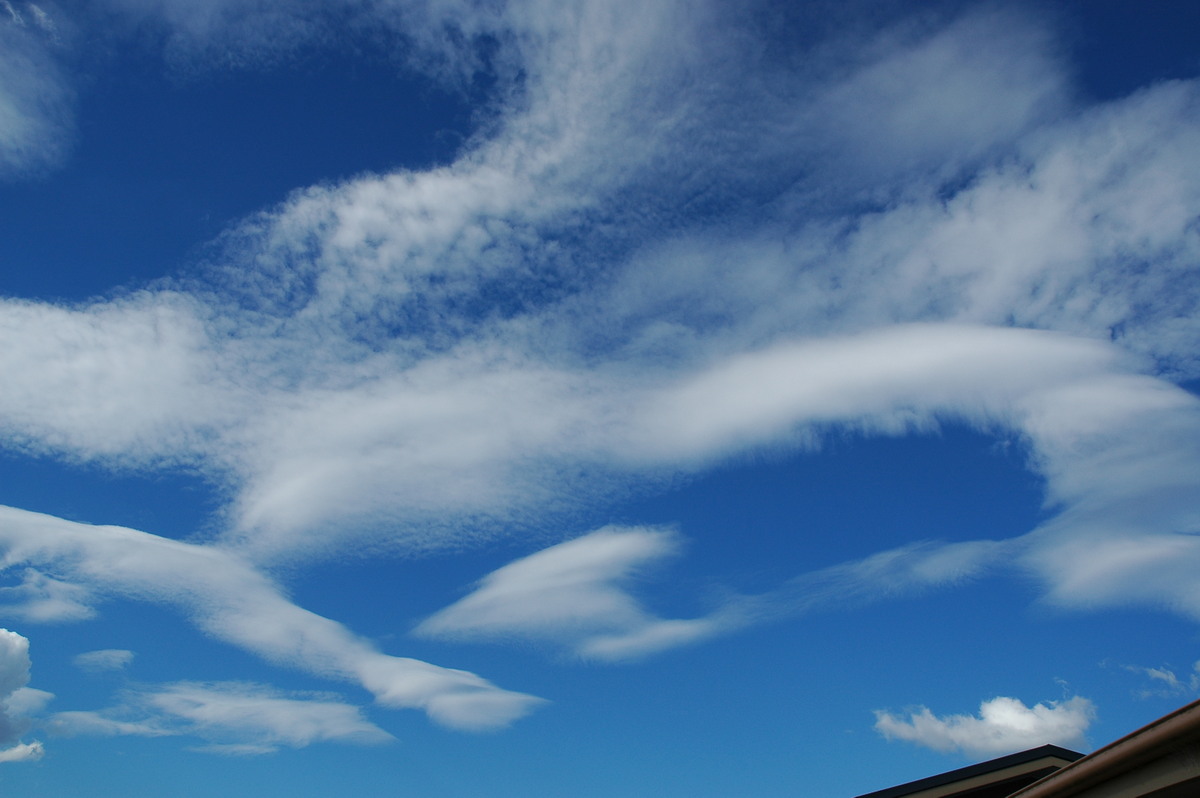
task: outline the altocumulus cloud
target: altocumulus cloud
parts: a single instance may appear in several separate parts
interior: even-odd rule
[[[936,716],[925,706],[899,716],[886,711],[877,711],[875,728],[888,739],[899,739],[945,752],[960,751],[969,755],[982,757],[1004,754],[1045,744],[1055,744],[1072,748],[1086,748],[1085,733],[1095,717],[1095,707],[1087,698],[1075,697],[1059,702],[1038,703],[1030,708],[1017,698],[997,697],[981,703],[978,716],[962,715]]]

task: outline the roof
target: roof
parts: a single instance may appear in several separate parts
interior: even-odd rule
[[[1007,795],[1082,758],[1083,754],[1053,745],[1045,745],[860,796],[858,798],[945,798],[955,795],[964,798],[988,798]]]
[[[1195,701],[1108,745],[1013,794],[1012,798],[1192,798],[1200,794],[1200,701]]]

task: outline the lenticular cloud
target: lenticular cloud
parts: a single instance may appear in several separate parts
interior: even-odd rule
[[[485,576],[473,592],[422,622],[415,630],[417,635],[455,639],[527,638],[554,641],[578,656],[606,660],[626,660],[696,642],[733,629],[744,622],[735,606],[720,610],[710,616],[691,619],[662,619],[646,609],[623,587],[642,567],[673,554],[678,540],[669,530],[608,527],[528,556]]]

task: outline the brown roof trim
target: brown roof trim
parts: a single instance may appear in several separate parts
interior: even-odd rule
[[[1068,798],[1127,771],[1171,753],[1190,740],[1200,740],[1200,701],[1195,701],[1125,736],[1027,787],[1012,794],[1009,798]]]

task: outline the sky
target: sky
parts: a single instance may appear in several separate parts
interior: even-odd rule
[[[559,3],[492,0],[0,0],[0,791],[33,795],[852,796],[1049,742],[1086,753],[1200,696],[1200,51],[1194,3],[612,0]]]

